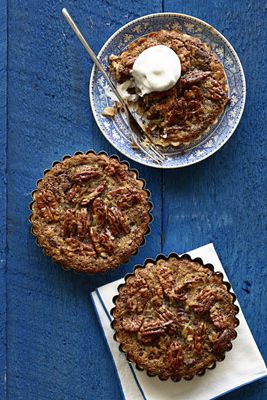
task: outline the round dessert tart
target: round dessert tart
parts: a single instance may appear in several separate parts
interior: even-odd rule
[[[138,251],[139,246],[144,243],[144,236],[149,232],[150,212],[152,205],[149,200],[149,193],[145,188],[145,181],[138,178],[137,171],[129,169],[128,163],[119,161],[116,156],[108,157],[105,153],[96,154],[92,152],[65,157],[63,161],[54,163],[52,169],[45,172],[44,176],[37,184],[37,189],[33,193],[33,201],[31,205],[32,214],[30,218],[33,233],[37,236],[37,242],[54,261],[61,263],[64,267],[80,272],[94,273],[115,268],[128,261],[130,257]]]
[[[177,382],[182,378],[189,380],[196,375],[203,375],[206,369],[214,368],[217,361],[223,360],[226,352],[232,348],[231,342],[236,336],[235,329],[239,322],[235,315],[239,312],[238,307],[234,305],[235,297],[230,291],[230,283],[224,282],[222,273],[215,272],[211,264],[204,265],[201,259],[191,259],[189,255],[180,256],[172,254],[168,257],[160,256],[155,260],[146,260],[144,267],[137,266],[133,274],[126,276],[125,283],[119,286],[118,295],[113,299],[115,306],[111,312],[113,317],[112,326],[115,331],[114,339],[120,343],[120,349],[127,354],[127,358],[130,362],[134,362],[139,369],[146,370],[149,376],[157,376],[163,380],[170,378]]]
[[[109,67],[114,79],[120,84],[119,89],[124,90],[124,96],[132,101],[134,95],[136,95],[134,101],[137,113],[143,117],[146,128],[147,135],[152,139],[154,143],[163,147],[171,146],[180,147],[189,146],[204,136],[218,120],[229,100],[227,80],[223,65],[212,51],[210,47],[198,38],[176,30],[160,30],[141,37],[128,45],[124,51],[117,55],[111,55]],[[135,67],[141,58],[149,49],[155,53],[164,47],[173,51],[178,57],[180,61],[179,70],[175,76],[179,76],[181,71],[181,77],[167,90],[161,90],[141,93],[142,87],[152,82],[156,88],[163,79],[167,83],[168,74],[164,74],[164,68],[168,67],[170,62],[159,54],[157,55],[162,58],[153,66],[153,58],[144,65],[136,80]],[[158,77],[162,74],[161,81]]]

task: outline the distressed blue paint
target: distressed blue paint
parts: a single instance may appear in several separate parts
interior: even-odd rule
[[[155,204],[152,234],[148,237],[146,245],[127,265],[106,275],[88,277],[61,270],[48,259],[35,244],[27,221],[30,193],[43,170],[65,154],[88,149],[114,151],[98,131],[88,105],[88,80],[92,64],[86,57],[83,49],[60,14],[61,7],[67,6],[97,52],[113,32],[128,21],[144,14],[162,11],[162,2],[91,0],[70,1],[10,0],[8,4],[8,176],[8,224],[7,291],[8,295],[7,320],[7,400],[54,400],[121,399],[119,384],[113,365],[87,292],[100,285],[118,278],[147,256],[154,257],[162,248],[167,252],[174,250],[181,252],[210,241],[214,242],[236,291],[261,350],[266,358],[266,321],[264,292],[266,279],[264,264],[263,232],[264,212],[263,196],[264,178],[264,109],[261,104],[266,104],[266,92],[262,93],[262,77],[267,70],[258,47],[263,47],[264,17],[262,13],[263,3],[259,0],[253,2],[209,1],[165,1],[165,11],[185,12],[208,21],[225,34],[236,49],[245,68],[248,86],[248,103],[241,125],[229,143],[214,157],[194,167],[179,171],[162,172],[131,164],[139,169],[142,177],[146,178]],[[259,382],[224,397],[228,399],[264,400],[267,396],[266,382]],[[5,302],[0,303],[0,340],[4,344]],[[5,269],[0,267],[0,291],[5,290]],[[0,346],[0,374],[5,366],[5,349]],[[4,386],[1,381],[0,398],[5,399]],[[3,116],[0,123],[4,133],[5,124]],[[251,287],[244,286],[246,280],[251,282]],[[6,144],[4,134],[1,143]],[[1,172],[6,168],[3,161]],[[6,80],[1,75],[1,84]],[[5,104],[1,95],[1,106]],[[5,248],[4,240],[0,247]]]
[[[6,165],[7,125],[7,109],[6,105],[7,99],[7,23],[7,10],[6,3],[2,2],[0,5],[0,161],[0,222],[0,299],[1,297],[0,306],[0,398],[5,400],[6,396]]]

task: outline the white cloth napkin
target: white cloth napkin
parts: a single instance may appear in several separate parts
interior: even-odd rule
[[[114,332],[110,326],[111,320],[110,311],[113,307],[112,299],[117,293],[117,286],[125,280],[121,279],[101,287],[91,294],[92,300],[105,335],[111,354],[113,358],[120,382],[123,396],[125,400],[207,400],[214,399],[235,389],[267,376],[267,370],[263,359],[256,344],[241,310],[238,315],[240,324],[237,330],[238,336],[233,342],[233,347],[231,351],[227,353],[224,361],[217,363],[215,369],[206,371],[205,375],[201,377],[195,377],[190,381],[181,380],[178,384],[170,380],[166,381],[161,381],[156,377],[148,377],[146,373],[138,370],[131,364],[127,362],[125,355],[119,351],[118,344],[113,338]],[[224,275],[224,280],[228,279],[215,250],[213,244],[209,244],[189,252],[192,257],[201,257],[204,263],[210,263],[214,265],[216,271],[221,271]],[[236,302],[239,307],[241,306]]]

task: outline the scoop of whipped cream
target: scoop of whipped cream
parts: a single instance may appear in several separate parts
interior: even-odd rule
[[[132,74],[137,88],[141,97],[152,92],[159,91],[164,91],[173,87],[181,76],[181,64],[178,55],[170,48],[164,45],[156,45],[145,50],[138,56],[133,65]]]

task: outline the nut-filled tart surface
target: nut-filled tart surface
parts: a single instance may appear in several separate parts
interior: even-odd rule
[[[97,272],[109,270],[125,263],[144,241],[144,236],[149,230],[148,225],[151,219],[150,213],[151,205],[149,201],[149,192],[144,189],[144,180],[138,179],[136,171],[130,170],[128,164],[119,162],[117,158],[108,156],[104,154],[95,154],[91,152],[85,154],[77,154],[54,165],[37,184],[37,190],[33,193],[33,197],[31,221],[38,243],[53,260],[60,263],[67,268],[82,272]]]
[[[222,274],[214,272],[212,265],[204,265],[200,259],[192,260],[187,255],[180,257],[176,255],[172,255],[168,258],[161,257],[154,261],[149,260],[144,267],[137,267],[133,275],[127,276],[124,284],[119,286],[119,294],[114,299],[115,307],[112,311],[113,319],[112,326],[115,331],[115,339],[120,343],[120,347],[127,355],[128,360],[136,363],[137,367],[146,370],[149,375],[153,376],[157,375],[164,380],[170,378],[178,382],[181,378],[190,379],[195,375],[202,375],[207,368],[213,368],[217,362],[224,359],[225,352],[231,349],[231,342],[236,336],[237,319],[238,307],[234,305],[235,296],[229,292],[230,284],[223,282]]]
[[[157,32],[152,32],[129,44],[127,49],[119,54],[110,56],[110,70],[115,80],[121,84],[129,82],[128,97],[132,96],[138,92],[134,85],[132,77],[132,69],[137,58],[144,50],[160,45],[166,46],[176,53],[181,62],[182,76],[170,90],[152,92],[136,99],[138,113],[147,120],[146,127],[147,134],[155,144],[165,147],[172,146],[188,145],[208,131],[211,126],[217,122],[229,100],[228,95],[228,88],[226,76],[223,66],[209,46],[196,37],[174,30],[168,31],[163,29]]]

